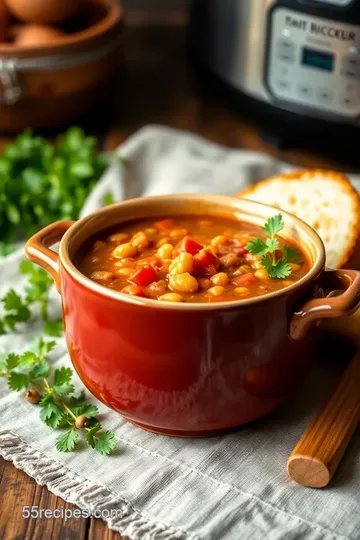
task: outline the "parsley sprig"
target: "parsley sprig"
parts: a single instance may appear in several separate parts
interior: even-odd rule
[[[46,271],[27,260],[23,260],[20,264],[19,269],[20,273],[26,276],[28,281],[25,290],[25,294],[23,297],[11,288],[1,300],[4,314],[0,318],[0,335],[15,330],[18,324],[30,321],[32,316],[32,308],[38,305],[43,324],[44,333],[54,337],[58,337],[62,335],[63,327],[62,319],[50,320],[48,312],[50,287],[54,283],[51,277]]]
[[[116,152],[111,155],[99,152],[96,139],[85,134],[81,128],[72,127],[52,143],[28,130],[19,135],[14,142],[7,146],[0,158],[0,257],[5,257],[14,251],[18,240],[24,240],[48,224],[60,219],[76,219],[88,196],[112,159],[125,162]],[[74,387],[71,381],[73,373],[70,368],[61,368],[52,372],[47,356],[56,343],[39,338],[33,347],[21,355],[14,354],[0,355],[0,377],[6,378],[10,389],[20,392],[25,390],[28,403],[39,404],[41,418],[50,428],[67,430],[57,438],[56,446],[59,451],[73,451],[80,441],[80,433],[84,433],[87,444],[104,455],[110,453],[115,446],[114,433],[103,430],[97,418],[98,408],[87,402],[84,391],[78,396],[74,396]],[[16,331],[20,323],[27,323],[39,314],[43,322],[43,333],[56,337],[62,336],[63,320],[51,320],[49,314],[49,294],[53,281],[47,272],[28,261],[22,261],[19,270],[27,279],[26,291],[21,294],[11,288],[0,300],[0,335]],[[103,205],[114,203],[112,194],[104,194]]]
[[[34,134],[29,130],[23,132],[10,144],[5,149],[0,158],[0,256],[5,256],[15,249],[15,242],[20,239],[27,238],[48,224],[60,219],[76,219],[90,192],[109,164],[110,156],[99,152],[96,139],[85,134],[81,128],[75,126],[60,135],[54,143]]]
[[[293,272],[289,263],[293,263],[300,264],[302,261],[300,253],[296,248],[284,245],[280,248],[279,240],[276,237],[283,229],[285,225],[282,214],[278,214],[268,219],[262,230],[269,237],[264,239],[257,237],[253,238],[245,247],[254,257],[261,257],[261,264],[267,271],[270,277],[274,279],[285,279]]]
[[[49,223],[62,219],[77,219],[86,199],[112,159],[124,162],[119,154],[107,155],[99,151],[96,139],[86,135],[82,129],[75,126],[60,135],[54,143],[34,134],[29,130],[24,131],[14,141],[6,147],[0,158],[0,257],[9,255],[15,248],[15,240],[24,240]],[[62,320],[50,320],[48,314],[49,291],[52,284],[51,277],[42,269],[37,267],[28,261],[23,261],[20,266],[20,272],[29,278],[24,298],[11,288],[0,301],[4,312],[0,319],[0,335],[15,330],[18,324],[28,322],[32,315],[32,308],[38,305],[44,325],[43,329],[46,334],[55,337],[61,336],[63,328]],[[110,192],[104,195],[104,205],[114,202]]]
[[[81,432],[85,434],[84,439],[89,446],[104,455],[110,454],[114,449],[116,445],[114,433],[103,430],[100,422],[96,417],[99,413],[98,408],[87,401],[84,390],[77,396],[75,396],[75,388],[71,381],[73,374],[72,369],[64,367],[57,369],[52,373],[52,369],[47,357],[56,344],[56,341],[46,341],[39,337],[31,348],[21,355],[11,353],[0,357],[0,377],[6,377],[10,390],[19,391],[27,390],[26,398],[30,403],[40,405],[40,419],[51,428],[65,431],[56,438],[56,447],[59,451],[66,452],[75,450],[81,439]]]

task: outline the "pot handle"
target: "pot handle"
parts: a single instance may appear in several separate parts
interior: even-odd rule
[[[31,237],[27,242],[25,248],[25,253],[29,260],[40,266],[50,273],[54,280],[58,291],[60,294],[59,265],[59,255],[48,247],[60,241],[66,232],[75,222],[68,220],[61,220],[53,223],[44,228]]]
[[[290,337],[294,340],[298,340],[304,337],[314,322],[319,322],[323,319],[328,318],[336,318],[353,314],[360,306],[360,272],[353,270],[325,270],[321,285],[326,290],[331,291],[326,298],[313,299],[305,303],[299,311],[295,312],[290,327]],[[343,293],[335,296],[335,290],[343,289]]]

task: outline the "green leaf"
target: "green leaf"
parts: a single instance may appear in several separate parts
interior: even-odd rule
[[[301,255],[298,249],[284,245],[282,248],[283,256],[284,260],[289,263],[301,264],[303,262],[302,259]]]
[[[34,270],[34,264],[30,261],[27,259],[25,259],[20,262],[19,269],[20,273],[24,275],[28,274],[32,274]]]
[[[12,353],[11,353],[7,355],[6,360],[6,366],[8,371],[10,371],[18,366],[20,362],[20,356],[16,354]]]
[[[78,161],[78,162],[71,165],[70,168],[70,174],[80,178],[85,178],[92,177],[94,174],[94,170],[90,163],[86,161]]]
[[[270,278],[275,279],[283,279],[287,277],[291,274],[291,269],[286,262],[282,259],[277,260],[274,265],[266,254],[261,260],[262,264],[269,274]]]
[[[263,231],[267,234],[272,238],[281,231],[284,227],[284,223],[282,215],[283,214],[279,214],[272,217],[270,217],[263,228]]]
[[[8,245],[14,243],[14,238],[25,240],[24,235],[28,237],[49,223],[62,219],[77,219],[85,200],[105,170],[110,159],[97,150],[96,138],[86,136],[82,129],[76,127],[68,130],[58,137],[55,145],[29,131],[21,134],[10,144],[5,149],[0,159],[0,212],[1,246],[0,253],[4,256],[8,251]]]
[[[63,415],[61,408],[57,404],[52,401],[50,401],[42,406],[42,401],[39,402],[42,407],[40,411],[40,417],[43,422],[50,427],[54,428],[54,429],[58,427]]]
[[[105,206],[113,204],[115,201],[113,194],[110,192],[106,193],[105,193],[103,197],[103,205]]]
[[[7,358],[9,356],[4,353],[1,353],[0,356],[0,371],[7,371]]]
[[[4,333],[7,327],[10,330],[14,330],[17,323],[21,322],[25,322],[29,320],[31,316],[30,311],[23,301],[21,297],[12,289],[10,289],[2,300],[4,306],[4,310],[8,313],[3,317],[1,322]]]
[[[279,249],[279,241],[275,238],[271,239],[267,239],[266,241],[266,245],[268,249],[268,253],[273,253],[277,250]]]
[[[81,148],[84,142],[85,135],[83,130],[79,127],[75,126],[69,129],[62,137],[62,145],[69,150],[73,151]]]
[[[72,396],[69,400],[68,406],[72,409],[73,408],[80,406],[86,400],[86,396],[84,390],[82,390],[80,394],[77,396]]]
[[[21,219],[20,213],[16,205],[11,203],[9,203],[5,208],[6,214],[9,221],[12,225],[17,225],[20,223]]]
[[[12,317],[14,318],[14,322],[27,322],[31,317],[31,313],[27,306],[23,305]]]
[[[245,249],[249,251],[253,256],[261,256],[267,253],[268,251],[268,247],[264,240],[260,238],[253,238],[245,247]]]
[[[23,307],[23,303],[21,297],[12,289],[10,289],[2,300],[2,301],[4,305],[4,309],[8,311],[17,310],[18,310]]]
[[[65,428],[69,428],[69,426],[73,426],[74,425],[74,421],[73,417],[69,414],[68,413],[64,413],[58,425],[58,429]]]
[[[19,362],[23,367],[27,367],[39,362],[39,360],[38,356],[34,353],[30,351],[26,351],[25,353],[21,355]]]
[[[14,371],[9,375],[8,382],[9,388],[15,391],[19,391],[28,387],[29,381],[29,376],[26,374],[20,373]]]
[[[87,431],[86,436],[86,440],[89,445],[93,448],[95,448],[96,440],[96,434],[102,429],[101,424],[97,423],[91,428]]]
[[[82,406],[72,409],[74,413],[78,416],[82,415],[88,418],[96,417],[99,413],[99,412],[98,408],[94,405],[90,404],[83,404]]]
[[[24,187],[31,193],[35,195],[41,193],[42,186],[44,175],[43,173],[36,169],[30,167],[23,170],[22,177],[24,183]]]
[[[56,341],[46,341],[41,337],[40,337],[31,345],[30,350],[37,354],[40,359],[42,360],[56,345]]]
[[[61,452],[69,452],[74,450],[79,439],[79,435],[77,431],[76,431],[72,429],[66,433],[57,437],[56,442],[56,449]]]
[[[49,363],[45,360],[44,359],[41,363],[34,367],[32,371],[29,374],[29,375],[31,379],[32,380],[40,378],[47,378],[49,374],[50,370],[50,367]]]
[[[63,334],[64,328],[62,319],[57,319],[59,320],[49,321],[45,321],[43,328],[44,332],[45,333],[53,337],[59,337]]]
[[[74,392],[75,390],[75,388],[73,384],[69,383],[65,383],[61,385],[54,385],[53,388],[55,393],[59,396],[65,396],[70,394]]]
[[[73,374],[71,368],[61,367],[61,368],[56,370],[55,372],[54,379],[54,386],[60,386],[70,382]]]
[[[115,436],[113,432],[107,431],[103,433],[99,433],[102,429],[101,424],[97,423],[87,431],[86,436],[86,440],[91,447],[95,449],[103,455],[107,455],[111,453],[114,449],[116,445]]]
[[[71,369],[63,367],[56,370],[54,377],[54,384],[53,388],[56,394],[60,396],[65,396],[74,393],[75,389],[74,385],[70,383],[73,373]]]
[[[54,402],[54,397],[51,391],[47,393],[43,394],[40,399],[39,404],[40,406],[44,406],[51,402]]]
[[[100,453],[103,455],[108,455],[113,451],[116,446],[115,436],[113,432],[107,431],[97,436],[99,437],[95,437],[95,449]]]

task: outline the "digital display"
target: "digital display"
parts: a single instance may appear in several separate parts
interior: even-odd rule
[[[325,53],[308,48],[303,48],[302,61],[302,65],[315,68],[320,69],[331,72],[334,68],[334,55],[329,53]]]

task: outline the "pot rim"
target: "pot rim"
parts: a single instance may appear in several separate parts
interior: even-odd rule
[[[312,227],[296,216],[274,207],[250,200],[230,196],[207,194],[173,194],[169,195],[160,195],[141,197],[118,202],[99,209],[76,221],[63,236],[59,246],[59,255],[61,263],[68,274],[77,282],[86,288],[100,295],[119,301],[134,305],[155,309],[162,309],[174,311],[216,311],[233,309],[266,302],[278,297],[283,296],[302,288],[308,283],[316,279],[325,267],[326,254],[323,241]],[[172,201],[183,203],[187,201],[192,201],[202,203],[206,202],[226,207],[232,212],[241,212],[245,207],[256,208],[265,213],[272,211],[280,213],[304,232],[316,247],[316,256],[315,261],[307,274],[293,284],[283,289],[255,297],[226,302],[210,303],[180,303],[162,302],[152,299],[131,296],[109,288],[99,284],[82,274],[72,262],[68,248],[70,239],[91,220],[95,217],[104,216],[113,212],[115,208],[138,206],[144,205],[144,216],[135,219],[146,219],[146,209],[151,201],[161,203]],[[106,224],[99,228],[97,232],[107,229]],[[243,218],[242,221],[251,223],[250,219]],[[164,216],[160,212],[158,217]]]
[[[60,55],[65,52],[74,52],[71,46],[76,45],[80,45],[86,48],[90,45],[93,40],[104,36],[114,29],[117,24],[123,19],[124,12],[122,4],[108,0],[92,0],[92,2],[100,4],[106,8],[107,12],[103,19],[87,28],[71,34],[65,34],[65,37],[57,42],[46,45],[33,46],[29,47],[17,46],[12,43],[0,43],[0,55],[3,55],[3,61],[9,57],[28,58],[35,54],[55,54]]]

